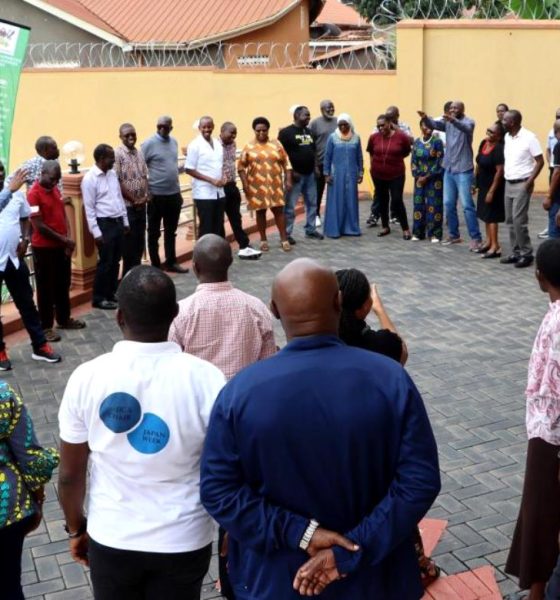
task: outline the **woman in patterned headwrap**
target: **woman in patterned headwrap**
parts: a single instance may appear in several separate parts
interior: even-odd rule
[[[42,516],[42,506],[44,499],[44,484],[50,480],[53,471],[59,461],[58,453],[53,449],[43,449],[36,440],[31,419],[20,398],[6,382],[0,380],[0,597],[12,600],[24,600],[21,584],[21,561],[23,542],[26,535],[39,526]]]
[[[290,190],[292,186],[292,168],[287,154],[280,142],[269,138],[270,122],[264,117],[258,117],[253,120],[252,127],[255,134],[255,139],[244,147],[238,162],[238,169],[249,209],[256,211],[256,221],[261,240],[260,250],[264,252],[269,250],[266,229],[266,212],[268,208],[272,211],[281,240],[281,248],[287,252],[292,249],[287,239],[284,212],[284,192]]]

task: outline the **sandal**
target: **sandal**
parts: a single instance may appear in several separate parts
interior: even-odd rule
[[[292,249],[291,245],[289,241],[285,240],[286,241],[281,241],[281,247],[284,252],[288,252]]]
[[[60,329],[64,329],[73,330],[82,329],[86,327],[86,323],[83,321],[78,319],[70,318],[66,322],[62,324],[58,324],[58,328]]]
[[[269,251],[269,246],[268,241],[264,240],[265,241],[261,241],[260,248],[261,252],[265,252]]]

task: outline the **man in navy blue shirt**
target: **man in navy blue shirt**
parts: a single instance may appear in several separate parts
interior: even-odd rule
[[[437,448],[421,396],[408,375],[396,361],[361,349],[348,347],[337,337],[341,300],[335,273],[308,259],[297,259],[284,268],[274,280],[271,309],[281,321],[289,342],[282,351],[241,371],[222,390],[213,409],[202,460],[201,499],[208,512],[229,532],[229,572],[237,600],[285,600],[318,593],[327,600],[417,600],[423,594],[413,540],[415,527],[434,501],[440,488]]]

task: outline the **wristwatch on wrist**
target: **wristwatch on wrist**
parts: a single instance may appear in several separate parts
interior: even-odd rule
[[[64,525],[64,529],[67,534],[68,534],[68,538],[73,539],[77,538],[84,534],[87,530],[87,520],[88,519],[84,518],[82,523],[76,532],[71,532],[67,524]]]
[[[314,519],[312,519],[309,524],[309,525],[305,531],[303,536],[299,544],[300,549],[306,551],[313,536],[316,530],[319,526],[319,523]]]

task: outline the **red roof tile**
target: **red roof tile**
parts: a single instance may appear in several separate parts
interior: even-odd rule
[[[137,44],[156,43],[180,43],[207,40],[224,39],[273,23],[302,2],[302,0],[109,0],[45,0],[51,5],[129,42]]]
[[[327,0],[317,20],[317,23],[333,24],[341,26],[365,26],[368,24],[353,7],[342,3],[340,0]]]

